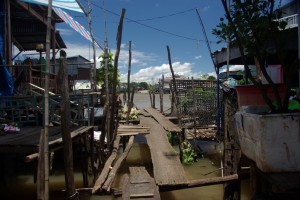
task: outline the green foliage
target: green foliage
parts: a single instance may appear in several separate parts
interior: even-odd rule
[[[100,59],[100,68],[96,69],[96,79],[97,85],[104,85],[105,87],[105,57],[103,52],[99,57]],[[113,64],[114,58],[113,60],[113,55],[112,53],[108,53],[108,73],[108,84],[109,88],[112,88],[113,82],[114,65]],[[118,72],[117,79],[117,85],[121,84],[119,78],[120,76]]]
[[[139,87],[146,89],[148,89],[148,83],[146,82],[140,82],[139,85]]]
[[[287,63],[288,55],[284,48],[285,45],[291,31],[285,29],[285,38],[280,33],[286,28],[287,22],[283,20],[278,20],[282,18],[282,11],[276,6],[281,4],[274,0],[255,0],[233,1],[229,10],[228,8],[226,0],[221,0],[225,11],[228,22],[224,22],[223,18],[212,32],[221,41],[230,43],[231,46],[238,46],[243,59],[246,72],[250,80],[257,86],[262,86],[262,81],[253,77],[250,72],[246,57],[242,54],[247,51],[247,57],[256,60],[256,66],[261,68],[262,73],[267,81],[272,85],[274,84],[269,76],[265,69],[268,57],[272,54],[276,54],[278,59],[278,63],[282,66],[287,79],[289,79],[295,72],[296,65],[288,64],[296,61],[289,60]],[[282,103],[279,97],[275,100],[280,103],[279,105],[280,111],[287,111],[287,103],[288,95]],[[273,113],[275,109],[268,96],[264,95],[266,102]],[[278,89],[274,85],[275,93],[278,93]]]
[[[217,26],[212,32],[222,41],[226,42],[230,42],[235,45],[236,39],[235,31],[238,31],[238,36],[240,40],[248,54],[252,56],[261,57],[262,54],[265,55],[265,50],[269,44],[279,32],[279,31],[285,27],[287,23],[284,21],[278,21],[277,19],[281,18],[282,13],[278,10],[274,11],[274,0],[272,1],[259,0],[255,1],[249,0],[243,1],[236,1],[231,5],[230,9],[230,13],[232,20],[232,24],[228,23],[225,23],[222,18],[221,21]]]
[[[181,147],[183,152],[183,163],[186,164],[190,164],[194,162],[195,161],[195,157],[197,156],[191,144],[186,140],[181,143]]]
[[[166,135],[169,143],[171,144],[172,142],[172,137],[173,137],[171,133],[172,132],[167,132]]]

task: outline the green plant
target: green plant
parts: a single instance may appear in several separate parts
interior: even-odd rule
[[[197,156],[194,150],[194,149],[190,143],[186,140],[181,143],[181,147],[183,154],[183,163],[186,164],[190,164],[194,162],[195,161],[195,157]]]
[[[270,77],[266,69],[266,64],[271,56],[275,55],[278,59],[278,64],[281,65],[286,77],[285,82],[287,92],[292,87],[292,78],[299,68],[299,65],[297,55],[292,56],[283,48],[287,45],[285,43],[291,33],[290,29],[285,30],[286,22],[280,19],[282,15],[282,10],[275,8],[278,6],[277,1],[273,0],[264,1],[266,0],[238,0],[233,2],[228,9],[227,0],[221,0],[225,11],[225,15],[228,22],[226,24],[221,17],[221,21],[213,31],[213,34],[217,36],[220,40],[228,43],[232,46],[238,47],[246,73],[246,80],[249,78],[253,84],[257,86],[260,91],[262,96],[266,103],[270,108],[272,112],[276,112],[276,109],[266,91],[261,80],[252,76],[249,66],[249,58],[255,62],[256,66],[261,72],[265,79],[271,87],[275,95],[278,108],[278,112],[286,112],[288,107],[289,92],[286,93],[283,102],[279,94],[279,89]]]
[[[105,54],[103,53],[99,56],[100,60],[100,68],[96,69],[96,81],[98,85],[104,85],[105,87]],[[113,60],[113,55],[112,53],[108,53],[107,61],[108,75],[108,87],[111,88],[112,88],[113,80],[114,67],[113,64],[114,58]],[[117,85],[120,85],[120,76],[118,72],[117,79]]]
[[[171,144],[172,142],[173,137],[171,133],[172,132],[167,132],[166,135],[169,143]]]

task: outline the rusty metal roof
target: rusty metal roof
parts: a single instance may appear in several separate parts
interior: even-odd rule
[[[12,41],[17,48],[21,51],[36,50],[36,44],[42,43],[45,47],[46,42],[47,22],[47,7],[39,5],[26,3],[15,0],[12,0],[10,5],[11,19],[11,25]],[[55,31],[55,49],[67,48],[61,36],[60,35],[59,31]],[[51,31],[55,30],[55,24],[63,21],[53,10],[52,15],[52,26]],[[53,42],[50,42],[51,48],[53,48]]]

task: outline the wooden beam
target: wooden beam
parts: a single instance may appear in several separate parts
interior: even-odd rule
[[[23,8],[28,11],[31,15],[35,17],[40,21],[46,25],[47,25],[47,19],[43,17],[39,14],[33,9],[31,7],[28,3],[24,3],[24,2],[17,1],[17,5],[18,4]],[[51,29],[55,29],[54,28],[51,24]]]
[[[121,136],[117,136],[114,142],[113,149],[112,153],[106,162],[105,165],[102,170],[100,175],[96,181],[92,190],[92,194],[93,194],[99,190],[102,186],[105,181],[110,170],[113,162],[115,159],[116,158],[119,146]]]
[[[103,185],[102,189],[109,191],[110,189],[110,187],[116,175],[119,168],[127,156],[133,144],[134,140],[134,136],[131,136],[129,140],[125,150],[118,160],[116,162],[109,174],[108,177]]]

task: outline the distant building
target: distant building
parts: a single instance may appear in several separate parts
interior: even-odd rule
[[[76,55],[78,56],[67,57],[67,61],[68,67],[67,65],[68,70],[69,82],[69,86],[71,91],[84,90],[90,90],[91,88],[91,73],[92,63],[87,59],[80,55]],[[56,63],[56,67],[55,71],[57,75],[59,68],[59,61],[57,58]]]

